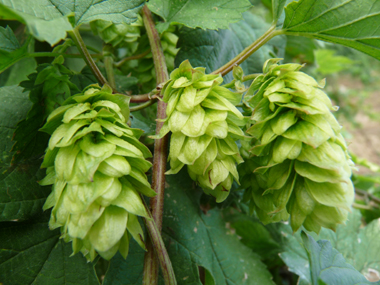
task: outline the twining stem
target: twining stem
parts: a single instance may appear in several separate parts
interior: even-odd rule
[[[73,30],[68,32],[68,33],[73,40],[78,49],[83,57],[87,65],[88,65],[98,81],[102,86],[108,82],[98,68],[94,61],[85,44],[79,32],[78,28],[74,28]]]
[[[142,195],[140,195],[146,209],[149,215],[149,219],[145,219],[145,223],[148,230],[149,235],[155,250],[156,250],[158,258],[160,262],[163,275],[166,284],[177,284],[171,262],[163,241],[161,236],[160,231],[157,227],[152,215],[149,210]],[[146,250],[153,250],[151,244]]]
[[[115,63],[115,67],[120,67],[126,62],[131,60],[140,59],[144,57],[150,53],[151,51],[149,48],[148,50],[140,54],[135,55],[128,57],[127,57],[123,59],[118,62]]]
[[[211,73],[214,74],[220,74],[223,76],[227,74],[231,71],[232,71],[233,67],[239,65],[266,43],[275,36],[278,35],[283,34],[283,30],[276,30],[276,26],[272,25],[269,30],[249,46],[246,48],[238,55],[233,59],[223,66],[216,70]]]
[[[141,103],[146,102],[151,100],[151,93],[146,93],[148,94],[133,95],[129,97],[131,97],[130,102],[133,103]]]
[[[150,200],[150,206],[154,220],[159,231],[161,231],[162,225],[163,204],[164,200],[165,176],[167,156],[168,137],[166,135],[164,138],[155,140],[154,150],[152,183],[152,187],[158,194]],[[147,34],[150,44],[155,67],[157,87],[158,86],[169,79],[168,73],[159,35],[156,29],[151,13],[146,5],[142,10],[143,19]],[[144,271],[143,284],[149,285],[158,283],[158,263],[157,258],[151,248],[148,240],[147,245],[148,251],[145,256],[144,263]],[[157,119],[164,119],[166,116],[166,103],[159,101],[157,107]],[[156,134],[158,134],[163,126],[163,122],[157,122],[156,129]],[[165,280],[165,284],[176,284],[175,277],[174,280]],[[158,256],[163,254],[160,250],[160,248],[155,247]],[[163,272],[167,265],[160,263]],[[160,258],[160,262],[164,259]]]
[[[130,112],[134,112],[140,110],[141,110],[155,103],[157,101],[152,99],[153,100],[150,100],[142,104],[135,106],[130,107]]]
[[[84,57],[80,54],[70,54],[62,53],[44,52],[37,52],[33,53],[29,53],[25,56],[28,57],[32,58],[37,57],[57,57],[62,55],[63,57],[72,58],[80,58]],[[101,58],[104,56],[101,54],[91,54],[91,57],[96,58]]]

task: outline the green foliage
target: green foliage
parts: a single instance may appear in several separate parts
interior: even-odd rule
[[[244,13],[242,21],[230,25],[230,29],[214,31],[197,29],[187,29],[183,28],[180,33],[180,38],[178,44],[180,48],[175,61],[177,67],[183,61],[188,59],[193,66],[205,66],[207,73],[211,72],[226,63],[240,53],[243,49],[247,47],[271,26],[265,22],[261,17],[248,13]],[[264,61],[274,53],[278,52],[278,56],[281,57],[286,43],[285,38],[278,37],[268,43],[242,63],[241,66],[246,74],[256,73],[261,72]],[[225,78],[227,82],[232,80],[232,74],[227,74]]]
[[[20,47],[20,45],[12,30],[8,27],[6,28],[0,27],[0,73],[19,60],[27,55],[28,52],[29,40]]]
[[[11,149],[13,144],[11,140],[18,121],[25,117],[32,103],[28,100],[28,93],[23,93],[21,88],[17,86],[0,87],[0,119],[1,123],[0,132],[0,148],[1,152],[0,163],[0,221],[24,220],[42,212],[42,206],[50,190],[48,187],[42,187],[37,182],[43,175],[39,169],[41,163],[39,157],[27,160],[22,160],[15,164],[12,164],[12,156]]]
[[[372,23],[379,21],[380,17],[380,6],[377,0],[367,0],[362,3],[352,0],[337,0],[333,1],[329,0],[313,1],[315,0],[302,0],[298,1],[294,1],[287,6],[285,10],[286,14],[285,21],[282,29],[289,35],[304,36],[326,41],[340,44],[354,48],[370,55],[380,60],[380,43],[379,41],[380,31],[372,26]]]
[[[231,23],[238,22],[241,18],[241,13],[252,7],[248,0],[239,0],[231,1],[227,0],[205,1],[200,2],[195,0],[182,1],[180,0],[171,0],[167,1],[163,0],[151,0],[148,5],[149,9],[160,16],[165,20],[165,23],[161,23],[156,27],[162,31],[166,30],[170,24],[183,24],[191,28],[214,29],[224,29],[228,28],[228,24]]]
[[[66,32],[71,30],[75,27],[88,22],[99,19],[107,21],[112,21],[116,23],[133,23],[137,18],[137,14],[144,4],[144,0],[134,0],[125,2],[125,5],[118,5],[118,0],[95,1],[87,0],[81,1],[77,4],[74,0],[65,1],[51,0],[28,1],[20,0],[9,0],[11,1],[0,0],[0,17],[7,19],[17,20],[25,23],[28,27],[31,34],[39,40],[46,41],[52,45],[57,43],[66,37]]]
[[[335,51],[327,49],[319,49],[315,51],[315,57],[318,68],[315,70],[323,75],[327,75],[337,73],[343,70],[347,70],[349,68],[353,65],[353,61],[347,57],[343,56],[337,56],[335,55]]]
[[[83,256],[77,255],[71,257],[71,247],[61,239],[59,230],[52,231],[48,230],[48,213],[39,216],[27,222],[8,222],[0,224],[0,242],[1,246],[0,263],[1,281],[5,284],[70,284],[77,285],[90,284],[92,285],[99,284],[92,264],[87,262]]]
[[[317,242],[310,236],[302,232],[302,239],[309,258],[311,271],[312,284],[334,284],[338,285],[353,284],[372,284],[351,265],[347,264],[341,254],[337,250],[333,249],[329,241],[321,240]],[[380,282],[376,283],[380,285]]]

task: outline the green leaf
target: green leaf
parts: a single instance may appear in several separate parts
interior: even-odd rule
[[[12,155],[11,150],[13,143],[11,139],[18,121],[25,117],[31,105],[26,93],[22,93],[22,88],[17,86],[0,87],[0,147],[1,154],[0,159],[0,221],[7,221],[17,219],[23,220],[42,212],[42,207],[46,198],[50,192],[50,187],[41,187],[37,182],[44,174],[38,169],[42,161],[38,157],[31,160],[21,161],[16,164],[11,164]]]
[[[252,7],[251,3],[247,0],[237,0],[233,1],[227,0],[202,1],[192,0],[152,0],[147,4],[150,10],[164,19],[166,23],[161,23],[157,25],[157,28],[162,31],[167,29],[170,24],[183,24],[191,28],[214,29],[227,29],[229,24],[232,23],[237,22],[242,19],[242,13]]]
[[[380,257],[378,254],[380,251],[380,242],[378,238],[380,231],[379,225],[380,219],[372,222],[365,227],[361,229],[361,216],[359,211],[355,210],[349,216],[346,225],[338,225],[336,232],[323,228],[318,236],[314,233],[310,235],[316,240],[323,239],[329,240],[332,246],[342,254],[345,260],[365,276],[370,278],[371,272],[380,272]],[[280,256],[289,268],[289,270],[300,276],[300,280],[306,284],[310,284],[311,280],[309,268],[309,261],[305,249],[301,246],[302,240],[299,232],[294,234],[288,225],[280,224],[278,230],[282,232],[281,239],[277,241],[282,245],[283,251]]]
[[[316,50],[315,40],[308,38],[292,36],[287,36],[286,55],[289,59],[284,61],[287,62],[297,61],[304,62],[313,64],[315,59],[314,52],[315,48]]]
[[[284,32],[288,35],[304,36],[326,41],[340,44],[351,47],[368,54],[380,60],[380,31],[377,24],[380,20],[380,6],[378,0],[366,0],[362,1],[348,0],[322,0],[318,1],[310,0],[301,0],[290,3],[285,9],[286,15],[283,27]]]
[[[72,251],[71,247],[71,243],[66,243],[60,239],[60,230],[49,231],[48,226],[49,212],[30,222],[6,222],[0,224],[0,263],[1,281],[5,284],[68,284],[87,285],[99,284],[92,264],[87,262],[81,253],[71,256]]]
[[[46,41],[52,45],[57,43],[66,37],[66,32],[84,23],[99,19],[119,23],[133,23],[137,18],[137,14],[143,6],[145,2],[144,0],[132,0],[121,3],[117,0],[85,0],[78,2],[74,0],[60,1],[62,0],[38,0],[34,1],[16,0],[0,0],[0,18],[11,19],[20,21],[26,24],[34,37],[41,41]]]
[[[247,12],[243,14],[244,20],[230,25],[230,29],[214,31],[197,29],[192,29],[182,28],[178,43],[179,51],[175,60],[175,65],[179,66],[181,62],[188,59],[193,67],[201,66],[206,68],[206,73],[209,73],[217,69],[232,59],[259,37],[269,28],[269,25],[260,17]],[[261,48],[240,65],[246,74],[262,72],[262,67],[265,61],[277,49],[281,51],[285,49],[285,42],[283,37],[277,37],[272,40]],[[233,79],[232,72],[224,78],[227,83]]]
[[[7,28],[0,27],[0,51],[11,52],[19,48],[20,48],[19,42],[13,32],[9,26],[5,27]]]
[[[317,71],[321,73],[323,75],[328,75],[337,73],[343,70],[346,70],[350,68],[354,63],[350,58],[343,56],[339,56],[335,55],[335,51],[334,50],[324,49],[319,49],[315,51],[315,53],[316,61],[318,66]]]
[[[277,20],[281,17],[284,7],[285,3],[286,5],[287,0],[272,0],[272,6],[273,22],[277,22]]]
[[[326,240],[320,240],[317,242],[309,235],[303,232],[302,233],[302,239],[310,261],[310,268],[312,280],[312,284],[322,284],[346,285],[349,284],[374,284],[370,282],[351,265],[346,262],[342,255],[337,250],[333,248],[330,242]],[[375,283],[380,285],[380,282]]]
[[[30,41],[30,37],[26,42],[21,48],[12,30],[8,27],[6,28],[0,27],[0,74],[9,67],[21,59],[28,55],[28,48]],[[0,5],[0,20],[1,18],[1,3]]]
[[[6,82],[4,85],[5,86],[18,85],[21,81],[26,80],[27,80],[27,76],[35,70],[37,66],[36,60],[33,58],[26,58],[22,59],[13,65],[11,69]]]
[[[221,211],[216,209],[211,210],[206,214],[201,213],[199,201],[200,193],[193,188],[193,184],[184,169],[178,175],[166,177],[168,186],[165,193],[165,205],[163,223],[163,237],[174,268],[178,284],[202,284],[199,278],[199,266],[203,267],[216,284],[273,284],[271,276],[265,267],[260,261],[260,257],[244,246],[232,232],[227,228]],[[104,284],[141,284],[143,261],[143,250],[139,256],[131,249],[132,256],[125,261],[118,257],[111,260],[110,270],[105,277]],[[128,279],[122,279],[122,276],[129,276]]]

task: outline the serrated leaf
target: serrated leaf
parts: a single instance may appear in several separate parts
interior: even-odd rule
[[[188,58],[192,66],[197,67],[199,66],[206,67],[206,73],[209,73],[219,68],[232,59],[264,33],[270,26],[261,18],[248,12],[243,14],[244,19],[237,23],[230,25],[230,29],[214,31],[197,29],[191,29],[183,28],[180,33],[178,44],[180,49],[175,60],[175,65],[179,67],[179,64]],[[285,48],[285,40],[281,37],[277,37],[261,48],[240,65],[246,74],[262,72],[262,67],[266,59],[270,57],[270,54],[274,53],[275,48],[281,51]],[[231,73],[224,77],[227,83],[233,79]]]
[[[184,170],[175,176],[167,176],[167,183],[163,224],[163,237],[172,262],[178,284],[202,284],[199,278],[199,271],[198,266],[204,267],[212,278],[215,284],[273,284],[269,273],[261,262],[259,257],[245,247],[231,231],[227,229],[220,210],[211,210],[206,215],[201,212],[199,202],[199,192],[192,188],[193,183]],[[104,284],[141,284],[143,265],[143,251],[137,256],[134,250],[132,259],[125,261],[117,257],[111,260],[111,270],[107,273]],[[130,276],[127,281],[120,276]]]
[[[18,121],[25,117],[31,105],[26,93],[22,93],[22,88],[17,86],[0,87],[0,147],[1,154],[0,159],[0,221],[7,221],[17,219],[23,220],[42,212],[42,207],[46,198],[50,192],[50,187],[42,187],[36,182],[43,177],[43,173],[39,169],[42,161],[38,157],[31,160],[21,161],[16,164],[11,164],[12,155],[11,150],[13,144],[12,140],[12,136]]]
[[[144,0],[133,0],[121,2],[117,0],[85,0],[78,2],[74,0],[61,1],[59,0],[37,0],[33,1],[23,0],[0,0],[0,17],[7,19],[14,19],[25,23],[28,27],[32,35],[39,40],[46,41],[52,45],[57,43],[66,37],[66,32],[72,30],[76,26],[98,19],[120,23],[133,23],[137,18],[137,14],[143,6],[145,2]]]
[[[375,284],[370,282],[351,265],[346,262],[341,253],[334,249],[328,240],[320,240],[316,242],[313,237],[302,232],[302,239],[309,258],[312,281],[312,285],[323,284],[345,285],[350,284],[356,285]],[[376,282],[376,284],[380,284],[380,282]]]
[[[286,14],[283,29],[287,35],[291,35],[304,36],[326,41],[340,44],[354,48],[370,55],[380,60],[380,31],[377,24],[380,19],[380,3],[376,0],[365,0],[361,1],[351,0],[321,0],[317,1],[311,0],[301,0],[290,3],[285,9]]]
[[[48,226],[48,222],[50,214],[47,213],[30,222],[8,222],[0,224],[0,263],[1,281],[5,284],[63,284],[92,285],[99,284],[92,264],[87,262],[81,253],[71,256],[72,251],[71,247],[71,243],[65,243],[60,237],[60,230],[49,231]]]
[[[227,0],[202,1],[192,0],[151,0],[148,4],[149,9],[156,14],[162,17],[167,22],[158,24],[157,27],[160,30],[166,30],[170,24],[183,24],[191,28],[214,29],[227,29],[229,24],[232,23],[237,22],[242,19],[242,13],[252,6],[249,0],[237,0],[233,1]]]

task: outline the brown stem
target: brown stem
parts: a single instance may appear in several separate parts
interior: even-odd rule
[[[232,70],[234,66],[238,66],[239,65],[266,43],[275,36],[280,34],[284,34],[282,30],[275,30],[276,26],[274,25],[272,26],[271,26],[269,30],[249,46],[246,48],[238,55],[226,64],[218,69],[212,72],[212,74],[220,74],[223,76],[227,74]]]
[[[148,101],[151,100],[151,94],[149,93],[146,94],[136,95],[129,96],[131,97],[130,102],[131,103],[143,103]]]
[[[150,200],[150,206],[154,220],[160,233],[162,226],[162,220],[165,184],[165,176],[167,156],[168,136],[163,138],[155,141],[154,150],[152,182],[152,187],[158,194]],[[157,86],[169,79],[168,73],[159,35],[156,29],[151,13],[146,5],[145,5],[142,11],[144,24],[146,29],[150,44],[155,67],[156,74]],[[158,262],[157,258],[152,250],[148,250],[145,256],[144,263],[144,271],[143,284],[158,284]],[[164,119],[166,116],[166,103],[159,101],[157,106],[157,119]],[[156,129],[156,134],[158,134],[163,126],[163,122],[157,122]],[[161,262],[161,268],[163,272],[168,265]],[[160,255],[159,248],[155,248],[158,255]]]

